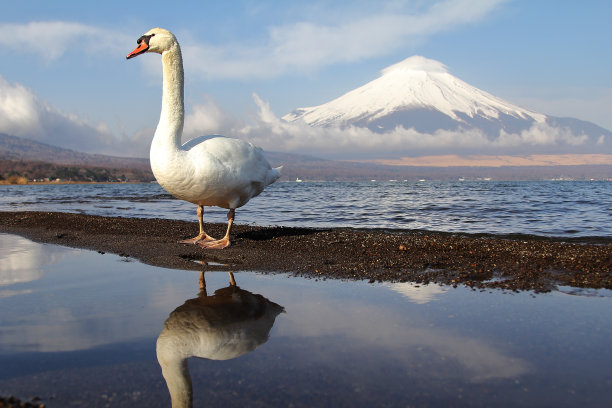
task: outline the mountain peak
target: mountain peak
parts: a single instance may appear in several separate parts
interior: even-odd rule
[[[300,108],[284,116],[283,120],[290,121],[301,120],[312,126],[348,126],[367,127],[375,132],[382,133],[401,127],[405,129],[413,128],[420,132],[430,132],[440,128],[448,130],[466,129],[485,126],[488,132],[499,133],[500,128],[510,133],[528,128],[535,122],[546,122],[546,116],[520,107],[496,97],[470,85],[450,74],[443,63],[417,55],[405,59],[382,70],[380,77],[329,102],[313,107]]]
[[[397,72],[408,71],[422,71],[432,73],[448,73],[447,67],[441,62],[423,57],[423,56],[416,55],[407,58],[380,71],[383,76]]]

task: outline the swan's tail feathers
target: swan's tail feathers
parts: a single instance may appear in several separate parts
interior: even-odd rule
[[[266,179],[266,185],[269,185],[275,182],[280,177],[283,166],[279,166],[279,167],[271,169],[268,172]]]

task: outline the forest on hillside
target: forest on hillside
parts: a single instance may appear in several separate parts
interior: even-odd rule
[[[146,170],[130,168],[122,168],[104,167],[80,165],[66,165],[35,161],[35,162],[19,160],[0,160],[0,181],[4,184],[23,184],[27,182],[67,181],[80,182],[149,182],[154,180],[153,174],[150,170]]]

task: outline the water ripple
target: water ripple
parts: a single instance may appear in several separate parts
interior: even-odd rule
[[[612,237],[612,182],[489,182],[422,182],[356,183],[330,182],[276,183],[237,212],[237,222],[250,224],[322,227],[388,228],[407,229],[413,228],[453,232],[509,234],[518,233],[565,237],[592,236]],[[68,211],[108,216],[166,218],[196,221],[195,206],[173,198],[156,184],[83,184],[73,185],[0,186],[0,210]],[[225,222],[226,209],[206,208],[205,219],[212,222]]]

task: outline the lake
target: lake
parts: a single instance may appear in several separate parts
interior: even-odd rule
[[[170,405],[170,388],[178,398],[192,390],[194,406],[392,407],[503,406],[607,407],[612,399],[611,291],[561,287],[548,294],[510,293],[405,283],[388,284],[304,279],[284,275],[235,271],[236,286],[230,285],[228,273],[206,272],[204,290],[199,287],[199,273],[151,267],[124,257],[36,243],[14,235],[0,234],[0,396],[16,395],[25,400],[37,396],[49,407],[166,407]],[[461,182],[395,182],[330,182],[276,183],[237,212],[237,223],[316,227],[347,227],[569,237],[612,237],[612,182],[540,181],[536,182],[465,181]],[[59,211],[111,216],[178,219],[196,222],[195,206],[172,198],[156,184],[50,185],[0,186],[0,211]],[[225,210],[206,208],[205,221],[225,222]],[[187,360],[191,387],[182,367]]]
[[[544,236],[577,237],[612,237],[612,181],[548,181],[506,182],[502,181],[410,182],[392,182],[279,182],[270,186],[260,195],[236,211],[236,222],[249,224],[317,227],[346,227],[400,229],[422,229],[432,231],[502,234],[530,234]],[[156,184],[73,184],[57,185],[0,186],[0,211],[21,211],[26,210],[75,212],[95,215],[178,219],[197,222],[195,205],[174,199]],[[207,207],[205,211],[205,222],[226,222],[225,210]]]

